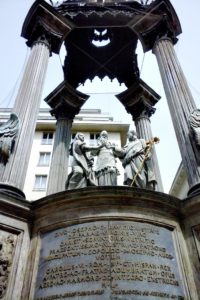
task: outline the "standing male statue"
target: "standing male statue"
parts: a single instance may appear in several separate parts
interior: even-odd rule
[[[138,139],[135,131],[133,130],[128,132],[127,136],[128,138],[128,143],[121,149],[117,147],[114,147],[114,153],[122,160],[122,164],[124,168],[124,184],[130,186],[135,186],[135,187],[151,189],[155,190],[156,181],[154,173],[151,167],[151,161],[150,156],[146,157],[147,145],[144,139]]]

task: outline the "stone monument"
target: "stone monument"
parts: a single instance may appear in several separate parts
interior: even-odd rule
[[[173,47],[182,30],[176,13],[169,0],[139,1],[64,1],[51,5],[43,0],[36,0],[30,9],[22,27],[22,34],[31,50],[30,55],[12,112],[18,119],[20,125],[14,138],[15,142],[8,158],[3,162],[0,174],[0,299],[19,299],[51,300],[55,299],[76,300],[163,300],[174,299],[195,300],[200,299],[200,166],[198,130],[198,118],[199,114]],[[71,127],[74,117],[88,97],[76,90],[78,84],[97,75],[101,78],[107,75],[110,79],[117,78],[120,83],[124,82],[128,89],[117,96],[135,122],[138,138],[148,141],[152,139],[150,120],[160,96],[141,80],[137,65],[137,56],[135,52],[138,40],[142,43],[144,52],[152,51],[157,59],[185,169],[187,173],[190,187],[187,199],[181,200],[162,193],[162,184],[155,149],[152,153],[152,166],[157,184],[156,190],[132,186],[88,186],[78,189],[65,190],[66,174],[71,136]],[[23,187],[43,85],[49,58],[52,52],[58,54],[63,41],[67,51],[64,67],[64,81],[45,99],[57,121],[57,125],[50,172],[47,196],[34,202],[27,201],[23,192]],[[103,47],[96,47],[94,41],[110,41]]]

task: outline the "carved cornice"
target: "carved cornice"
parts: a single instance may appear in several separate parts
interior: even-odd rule
[[[138,81],[133,84],[130,88],[123,92],[117,95],[116,96],[124,106],[127,112],[131,114],[134,121],[138,118],[141,117],[146,117],[150,118],[153,113],[155,112],[155,108],[153,106],[158,102],[161,97],[151,88],[143,81],[140,78]]]
[[[57,120],[60,119],[64,119],[73,120],[76,114],[78,114],[82,106],[89,97],[89,96],[79,92],[69,85],[67,82],[63,81],[59,86],[44,99],[47,104],[52,108],[50,112]]]
[[[24,22],[21,35],[28,40],[27,45],[31,47],[35,42],[44,43],[49,47],[51,51],[58,54],[62,43],[65,38],[72,28],[72,24],[68,21],[61,15],[51,6],[43,0],[37,0],[33,4],[28,13]]]
[[[144,52],[151,50],[156,40],[164,36],[170,37],[175,44],[177,40],[177,37],[182,31],[179,20],[175,11],[169,0],[156,0],[154,1],[148,1],[148,5],[141,4],[135,1],[119,2],[115,1],[99,3],[90,3],[86,2],[80,7],[79,2],[75,3],[76,2],[71,3],[67,1],[55,8],[55,9],[67,19],[73,22],[75,27],[82,28],[91,28],[100,27],[111,28],[118,27],[129,28],[135,33],[142,43]]]
[[[129,25],[137,34],[142,44],[144,52],[152,50],[156,41],[163,37],[167,37],[171,39],[174,45],[178,41],[177,37],[182,31],[179,19],[172,5],[169,0],[156,0],[146,7],[144,17],[137,21],[133,20]]]
[[[53,31],[44,21],[41,17],[38,17],[37,16],[35,25],[32,31],[31,37],[30,38],[27,42],[26,44],[30,47],[31,47],[35,44],[41,43],[46,45],[49,49],[51,51],[53,43],[59,43],[59,39],[60,41],[62,39],[62,35],[57,32]]]

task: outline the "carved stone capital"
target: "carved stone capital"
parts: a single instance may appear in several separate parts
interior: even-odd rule
[[[30,9],[26,18],[24,22],[21,35],[27,39],[27,45],[32,47],[34,43],[43,43],[47,45],[51,51],[58,54],[62,43],[68,33],[70,32],[72,25],[51,6],[43,0],[36,0]]]
[[[62,120],[73,120],[76,114],[78,114],[80,109],[79,108],[73,109],[71,109],[67,106],[65,101],[64,98],[61,97],[59,102],[50,110],[51,115],[55,117],[57,121]]]
[[[155,0],[147,6],[145,6],[145,10],[146,14],[139,22],[133,21],[128,24],[137,34],[142,44],[144,52],[152,50],[156,41],[163,37],[167,37],[171,39],[174,45],[178,41],[177,37],[182,31],[181,27],[180,22],[176,13],[176,12],[171,4],[169,0]]]
[[[62,119],[64,119],[73,120],[76,114],[78,114],[82,106],[89,97],[89,96],[79,92],[72,87],[67,83],[64,81],[53,91],[44,99],[47,104],[51,107],[51,114],[56,117],[57,120]]]
[[[153,113],[155,112],[155,108],[153,106],[159,101],[160,97],[155,91],[148,86],[145,82],[140,79],[138,81],[133,84],[130,88],[116,96],[124,106],[127,112],[131,114],[134,121],[139,117],[141,117],[141,116],[150,118]]]
[[[144,98],[141,98],[138,103],[138,109],[136,109],[134,114],[132,115],[133,117],[134,122],[137,119],[142,118],[146,118],[148,119],[155,113],[156,109],[157,108],[155,108],[146,101],[145,100]]]
[[[164,13],[162,16],[162,20],[157,24],[151,32],[147,32],[143,34],[143,38],[149,45],[153,52],[154,50],[155,44],[161,40],[166,40],[166,39],[170,40],[173,45],[177,43],[178,40],[177,35],[181,33],[181,27],[178,32],[177,32],[176,28],[172,22],[172,20],[168,14]]]
[[[54,42],[55,41],[59,42],[59,38],[60,40],[62,38],[61,34],[58,33],[53,31],[52,30],[46,23],[45,25],[44,19],[43,19],[40,17],[38,17],[36,23],[34,27],[31,35],[29,39],[26,43],[29,47],[33,47],[32,46],[39,43],[44,44],[48,47],[50,51]]]

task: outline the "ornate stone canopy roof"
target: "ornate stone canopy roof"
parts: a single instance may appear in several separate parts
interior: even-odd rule
[[[143,5],[136,1],[87,2],[88,1],[65,1],[60,5],[54,8],[63,15],[70,24],[73,24],[73,29],[65,40],[65,44],[67,53],[64,66],[64,72],[65,78],[73,87],[77,87],[79,83],[84,83],[86,79],[92,79],[96,76],[103,78],[107,75],[110,79],[117,78],[120,83],[125,83],[129,88],[139,77],[139,70],[138,72],[136,49],[139,38],[145,52],[153,48],[154,43],[158,37],[166,34],[172,38],[176,43],[176,36],[181,33],[181,27],[177,16],[169,0],[156,0],[147,5]],[[96,47],[93,41],[104,41],[110,41],[104,47]],[[106,31],[106,34],[102,34]]]
[[[31,46],[38,36],[44,35],[50,44],[53,52],[58,53],[62,42],[64,38],[67,54],[63,70],[65,79],[73,88],[77,88],[80,83],[84,83],[87,79],[92,79],[96,76],[102,79],[107,75],[111,80],[117,78],[120,83],[125,83],[129,88],[139,77],[136,50],[138,39],[141,41],[144,51],[152,49],[156,40],[161,36],[169,36],[175,43],[177,35],[181,34],[181,27],[175,11],[169,0],[141,1],[120,1],[98,2],[76,1],[65,1],[60,5],[51,6],[43,0],[36,0],[29,11],[24,23],[21,35],[28,39],[27,45]],[[103,42],[107,42],[102,46],[96,46],[94,42]]]

